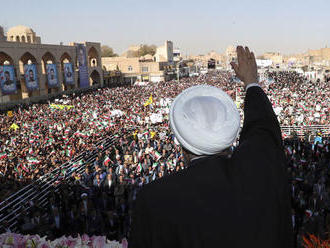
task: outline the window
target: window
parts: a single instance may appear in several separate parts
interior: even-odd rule
[[[133,70],[132,66],[128,66],[128,71],[132,71]]]
[[[142,67],[142,72],[148,72],[148,67]]]

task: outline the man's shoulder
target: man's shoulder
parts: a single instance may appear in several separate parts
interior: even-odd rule
[[[214,175],[210,174],[210,172],[219,169],[221,158],[211,157],[200,159],[191,163],[189,167],[185,169],[166,176],[150,183],[145,185],[139,194],[141,194],[144,199],[160,199],[160,201],[170,198],[172,199],[177,198],[184,197],[187,192],[189,192],[195,188],[203,187],[208,181],[213,179]],[[227,166],[224,163],[223,166]]]

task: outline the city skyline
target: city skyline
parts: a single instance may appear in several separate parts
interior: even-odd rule
[[[139,1],[138,5],[133,0],[119,1],[66,1],[60,0],[52,5],[43,1],[28,1],[17,0],[6,3],[6,9],[0,17],[1,25],[8,28],[18,25],[30,26],[41,38],[42,43],[55,44],[62,42],[66,44],[73,41],[95,41],[113,48],[116,53],[121,54],[131,45],[138,44],[151,44],[160,45],[166,40],[172,40],[175,47],[179,47],[183,55],[192,55],[205,54],[213,50],[222,54],[228,46],[241,44],[250,46],[259,55],[266,52],[279,52],[283,54],[293,54],[305,52],[309,49],[318,49],[329,45],[330,35],[326,30],[330,23],[327,12],[330,8],[330,3],[325,0],[307,1],[303,4],[296,0],[290,2],[280,1],[275,2],[261,0],[240,2],[235,0],[229,1],[209,1],[204,3],[199,1]]]

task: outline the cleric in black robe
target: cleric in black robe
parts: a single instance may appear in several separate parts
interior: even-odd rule
[[[204,247],[235,248],[249,247],[260,248],[292,248],[292,233],[288,184],[280,127],[269,100],[264,92],[257,84],[257,69],[254,54],[249,52],[248,48],[237,47],[238,64],[231,63],[237,75],[245,84],[246,90],[244,109],[244,123],[239,139],[239,145],[232,155],[228,156],[229,141],[233,141],[236,137],[237,125],[237,115],[233,109],[230,113],[232,103],[226,103],[227,99],[213,98],[205,90],[208,86],[199,86],[190,88],[179,95],[171,106],[170,120],[172,130],[184,148],[189,164],[187,169],[155,181],[145,186],[138,195],[133,213],[132,228],[128,244],[130,248],[150,248],[167,247],[200,248]],[[218,128],[208,121],[218,123],[226,129]],[[218,103],[220,111],[213,109]],[[214,136],[214,130],[219,130],[218,134]],[[223,144],[218,137],[224,138]],[[209,115],[213,110],[216,115]],[[226,122],[222,125],[218,120]],[[201,115],[201,120],[195,118]],[[200,132],[195,131],[200,126]],[[215,93],[218,89],[213,87]],[[209,128],[209,134],[205,133]],[[232,127],[227,125],[232,123]]]

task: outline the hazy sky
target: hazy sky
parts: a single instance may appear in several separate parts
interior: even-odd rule
[[[228,45],[247,44],[258,54],[268,51],[276,51],[284,53],[304,52],[308,49],[316,49],[326,46],[330,47],[330,0],[234,0],[225,1],[221,0],[161,0],[57,0],[53,1],[43,0],[11,0],[1,4],[0,24],[7,28],[17,25],[23,25],[30,26],[41,38],[43,43],[59,44],[62,40],[65,44],[71,41],[95,41],[111,46],[118,53],[122,53],[130,44],[162,44],[164,40],[172,40],[175,47],[180,47],[183,54],[199,54],[214,50],[222,53]]]

